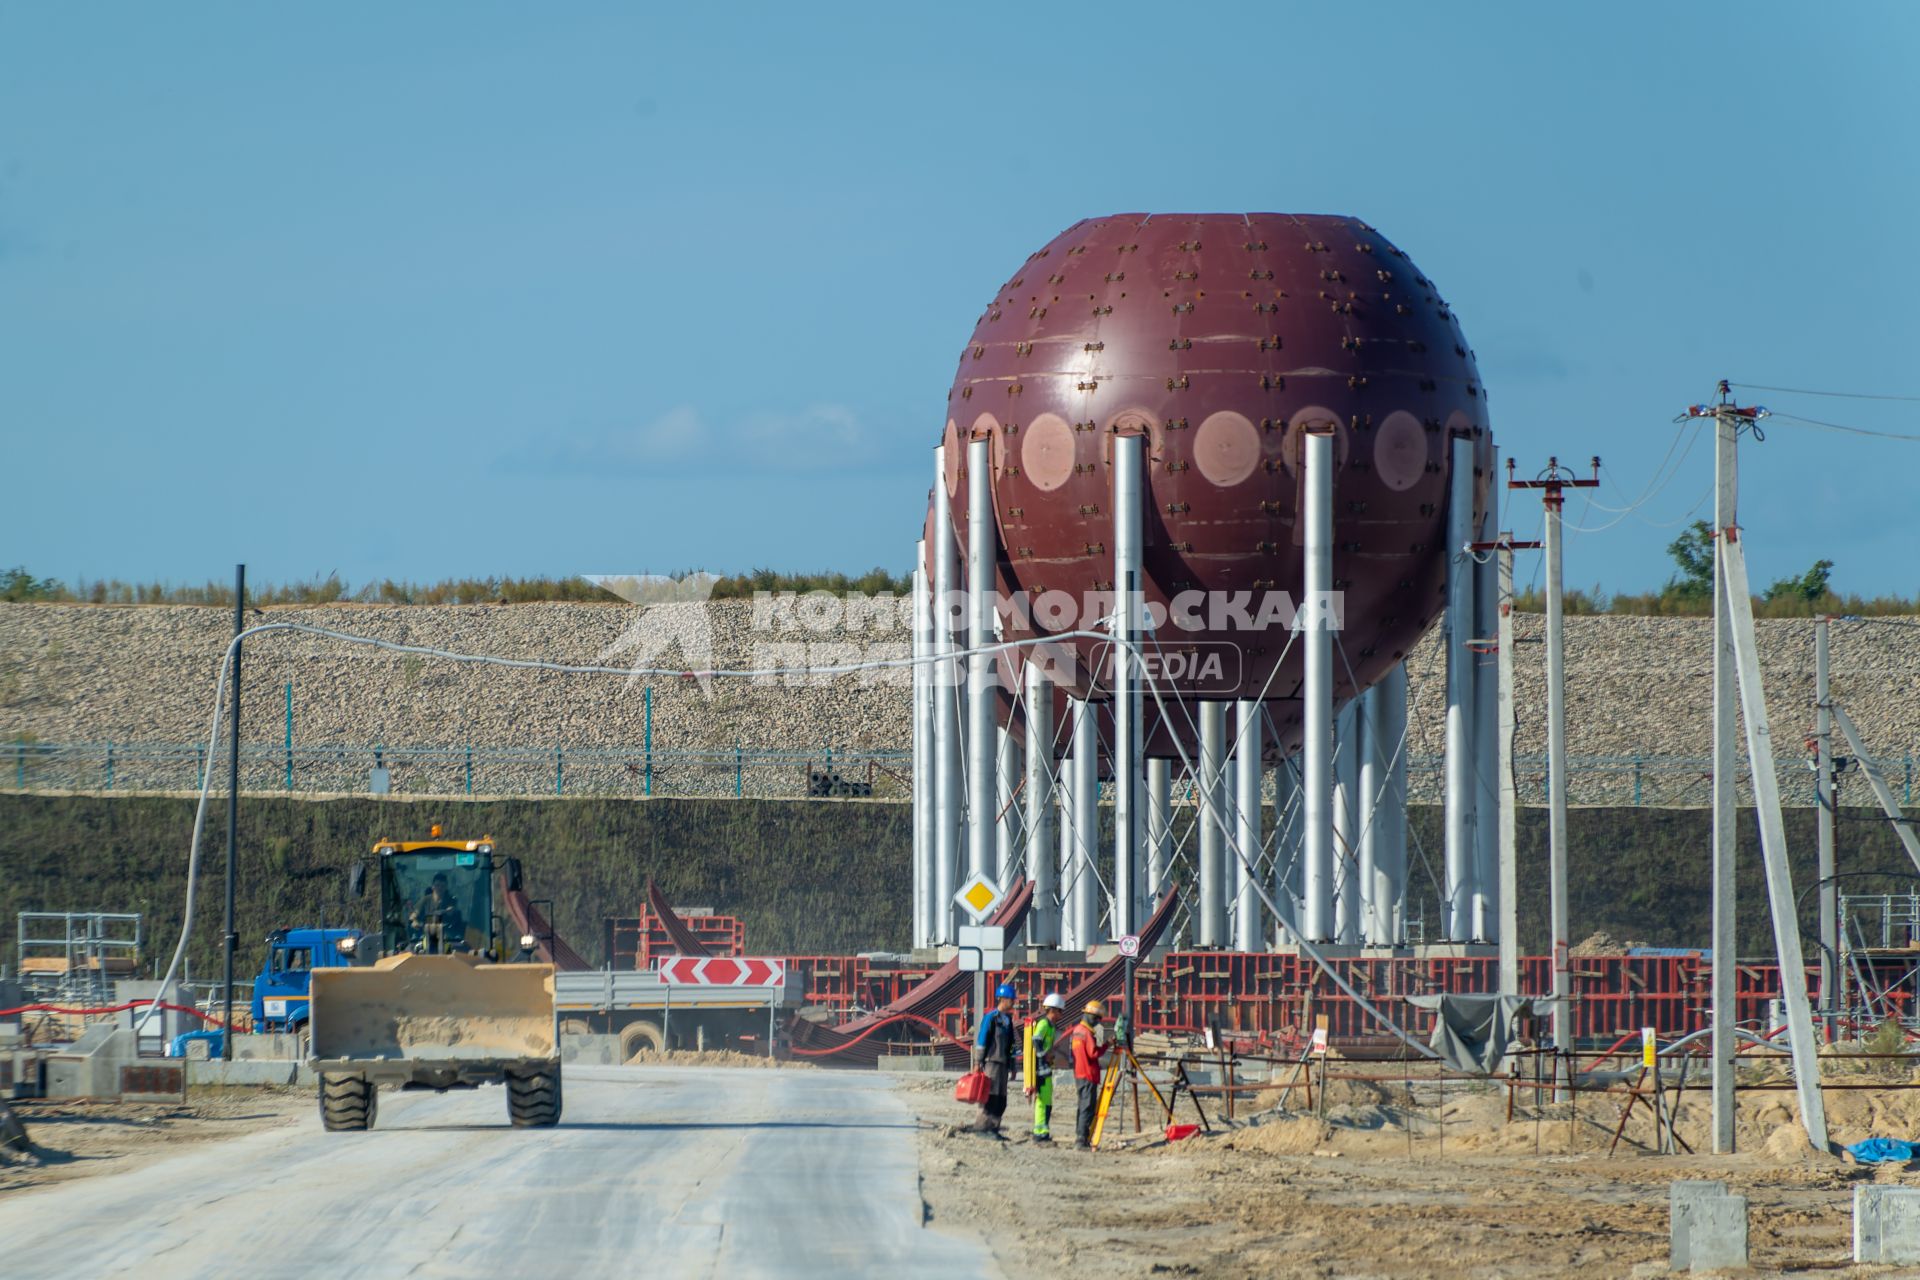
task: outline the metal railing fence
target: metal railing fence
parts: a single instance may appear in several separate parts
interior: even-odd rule
[[[778,798],[828,794],[901,799],[910,793],[911,753],[903,749],[845,747],[775,748],[742,745],[689,748],[633,746],[284,745],[242,744],[242,790],[296,794],[379,793],[420,795],[610,796],[641,798],[669,796]],[[55,743],[0,740],[0,791],[197,791],[208,763],[204,743]],[[1572,756],[1569,761],[1569,800],[1576,805],[1639,806],[1703,806],[1710,800],[1711,762],[1707,757],[1651,754]],[[1409,798],[1413,803],[1439,804],[1443,795],[1443,761],[1439,755],[1414,754],[1408,757]],[[1783,757],[1776,766],[1781,793],[1788,804],[1813,805],[1815,779],[1807,761]],[[1546,803],[1545,757],[1525,754],[1516,760],[1516,784],[1522,804]],[[1910,751],[1881,757],[1881,767],[1901,804],[1913,802],[1916,760]],[[1871,804],[1863,778],[1843,775],[1842,804]],[[216,760],[215,786],[224,790],[226,760]],[[1739,791],[1750,800],[1744,767]]]
[[[904,798],[909,791],[910,753],[901,750],[836,748],[782,749],[743,746],[679,749],[604,747],[513,747],[470,745],[400,746],[346,744],[286,747],[243,743],[240,764],[242,791],[299,794],[392,794],[409,795],[788,797],[830,789],[833,794]],[[200,788],[208,762],[205,744],[12,742],[0,746],[0,790],[189,791]],[[214,762],[214,787],[225,790],[227,761],[223,750]]]

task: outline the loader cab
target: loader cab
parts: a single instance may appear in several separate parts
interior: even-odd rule
[[[436,839],[422,842],[381,842],[373,849],[378,861],[381,950],[387,955],[409,952],[429,954],[474,953],[499,957],[499,931],[495,908],[495,858],[492,840],[454,841]]]

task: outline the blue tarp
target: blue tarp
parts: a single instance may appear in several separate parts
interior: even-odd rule
[[[1913,1143],[1889,1138],[1870,1138],[1849,1146],[1845,1149],[1860,1162],[1866,1164],[1893,1163],[1906,1163],[1912,1161],[1920,1152]]]

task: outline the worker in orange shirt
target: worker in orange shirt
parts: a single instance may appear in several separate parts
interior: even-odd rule
[[[1089,1149],[1102,1075],[1102,1059],[1112,1051],[1113,1045],[1102,1043],[1099,1028],[1103,1010],[1098,1000],[1086,1004],[1080,1021],[1073,1029],[1069,1037],[1072,1061],[1077,1091],[1076,1136],[1076,1149]]]

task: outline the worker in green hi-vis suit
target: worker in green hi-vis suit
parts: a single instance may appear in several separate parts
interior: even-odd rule
[[[1064,998],[1056,992],[1044,998],[1039,1018],[1028,1027],[1029,1044],[1026,1056],[1030,1078],[1025,1083],[1024,1092],[1034,1101],[1034,1142],[1051,1142],[1050,1121],[1053,1099],[1053,1056],[1057,1042],[1058,1033],[1054,1018],[1065,1009]]]

